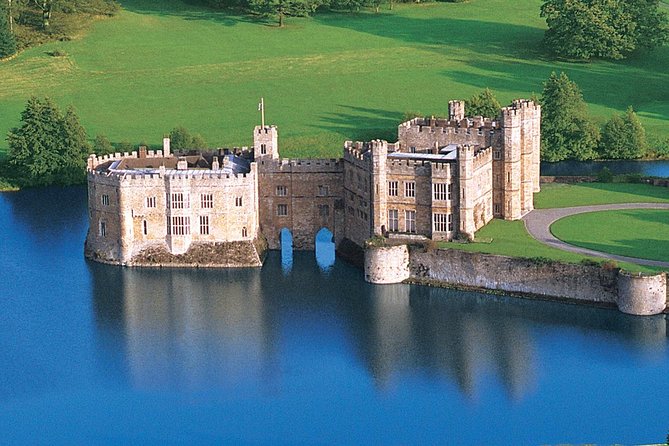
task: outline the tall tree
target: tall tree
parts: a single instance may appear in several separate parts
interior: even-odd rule
[[[484,90],[474,95],[468,100],[466,100],[465,111],[468,116],[481,116],[493,119],[499,115],[501,109],[501,105],[493,93],[489,88],[485,88]]]
[[[14,35],[10,24],[8,7],[3,2],[0,6],[0,58],[4,58],[12,55],[16,53],[17,47]]]
[[[551,51],[561,57],[577,59],[589,59],[594,57],[613,59],[622,59],[638,48],[646,48],[650,49],[661,46],[669,40],[669,21],[666,14],[658,9],[659,0],[544,0],[541,10],[541,16],[546,18],[548,29],[545,34],[544,42]]]
[[[290,16],[306,16],[315,11],[320,4],[319,0],[249,0],[249,9],[254,13],[265,16],[277,16],[279,28],[284,26],[285,17]]]
[[[576,84],[568,78],[564,72],[559,75],[553,72],[545,83],[542,95],[542,113],[541,158],[545,161],[554,162],[569,159],[583,160],[594,159],[597,155],[596,150],[599,139],[599,130],[590,119],[587,114],[587,107],[584,101],[580,90]]]
[[[638,117],[631,106],[623,115],[613,115],[609,121],[603,127],[600,149],[600,153],[602,157],[612,159],[633,159],[642,157],[646,154],[648,147],[646,139],[645,131]]]
[[[21,126],[10,130],[8,134],[9,150],[9,161],[26,186],[37,186],[53,184],[73,184],[84,179],[84,170],[88,149],[85,134],[77,119],[73,109],[69,109],[64,116],[55,103],[48,98],[40,99],[36,97],[31,97],[21,115]]]

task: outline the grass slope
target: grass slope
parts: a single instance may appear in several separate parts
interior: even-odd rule
[[[645,184],[615,183],[593,183],[565,184],[554,183],[550,184],[542,184],[540,193],[534,195],[534,203],[536,209],[557,208],[590,205],[647,202],[669,202],[669,188],[652,186]]]
[[[551,232],[558,238],[568,243],[587,248],[610,253],[633,257],[664,261],[669,261],[669,211],[663,210],[627,210],[623,211],[606,211],[581,214],[563,218],[554,223],[551,227]]]
[[[418,111],[427,114],[446,114],[447,99],[467,97],[485,87],[494,89],[503,103],[541,91],[541,84],[553,70],[565,70],[581,87],[593,113],[604,118],[633,104],[651,135],[669,137],[669,47],[619,63],[570,64],[545,59],[539,47],[545,25],[538,13],[541,0],[475,0],[460,4],[440,3],[396,6],[394,11],[345,15],[330,14],[301,19],[290,19],[285,30],[244,17],[210,11],[175,0],[122,0],[124,10],[114,19],[100,21],[83,40],[53,43],[28,50],[15,59],[0,63],[0,135],[16,125],[27,98],[32,94],[53,96],[61,105],[74,104],[90,134],[104,133],[114,141],[159,143],[164,133],[181,124],[217,145],[249,145],[252,126],[259,121],[256,105],[260,95],[266,98],[268,121],[279,125],[285,156],[338,156],[344,139],[394,138],[396,125],[405,111]],[[52,57],[46,54],[56,48],[66,52],[67,57]],[[1,138],[0,151],[7,149]]]

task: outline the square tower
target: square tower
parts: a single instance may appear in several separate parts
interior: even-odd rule
[[[270,159],[275,160],[279,159],[278,138],[278,131],[277,127],[272,125],[273,126],[256,126],[254,129],[254,158],[257,160],[265,160]]]

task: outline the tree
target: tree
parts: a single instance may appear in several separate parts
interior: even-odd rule
[[[114,152],[114,147],[109,140],[106,135],[98,134],[95,139],[93,145],[93,153],[100,155],[109,154]]]
[[[182,126],[177,126],[169,133],[170,141],[170,146],[172,150],[179,151],[194,149],[203,149],[207,147],[207,143],[202,136],[198,134],[192,135],[189,130]]]
[[[493,93],[489,88],[486,88],[479,93],[474,95],[470,99],[465,101],[465,111],[468,116],[481,116],[493,119],[499,115],[501,109],[501,105]]]
[[[284,26],[284,20],[286,16],[307,16],[315,11],[320,4],[318,0],[249,0],[249,9],[254,13],[265,16],[277,16],[279,28]]]
[[[8,8],[3,4],[1,4],[0,9],[0,59],[10,56],[16,53],[17,47],[14,35],[11,28],[11,23],[9,20]]]
[[[545,0],[541,8],[541,16],[546,18],[548,28],[544,37],[544,42],[548,49],[558,56],[575,59],[590,59],[594,57],[613,59],[622,59],[638,48],[652,49],[661,46],[669,40],[669,21],[666,14],[658,9],[659,0]]]
[[[545,83],[542,95],[541,142],[541,157],[543,161],[554,162],[569,159],[586,160],[595,158],[597,154],[595,150],[599,140],[599,131],[587,115],[587,109],[580,90],[576,84],[568,78],[564,72],[558,76],[554,71]]]
[[[26,186],[37,186],[53,184],[73,184],[84,180],[85,164],[89,149],[85,131],[81,126],[74,110],[70,107],[64,116],[55,104],[48,98],[40,99],[36,97],[31,97],[21,115],[21,126],[10,130],[8,134],[9,150],[9,161]]]
[[[602,133],[602,139],[600,147],[600,153],[602,157],[613,159],[630,159],[639,158],[645,155],[648,149],[648,145],[646,139],[645,131],[638,117],[630,106],[625,113],[621,115],[613,115],[609,121],[605,124]]]

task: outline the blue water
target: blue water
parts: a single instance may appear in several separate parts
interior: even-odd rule
[[[4,234],[0,252],[0,444],[480,444],[613,443],[634,444],[664,441],[669,430],[669,354],[666,317],[631,317],[613,311],[406,285],[374,286],[364,283],[360,271],[338,260],[331,266],[318,265],[313,253],[295,252],[288,271],[279,252],[272,252],[261,270],[128,269],[85,262],[81,252],[87,224],[85,189],[67,187],[0,194],[0,222]]]
[[[651,161],[640,161],[621,160],[617,161],[564,161],[553,163],[541,162],[541,175],[554,176],[589,176],[596,175],[605,167],[609,169],[613,174],[639,174],[644,176],[665,177],[669,177],[669,160]]]

